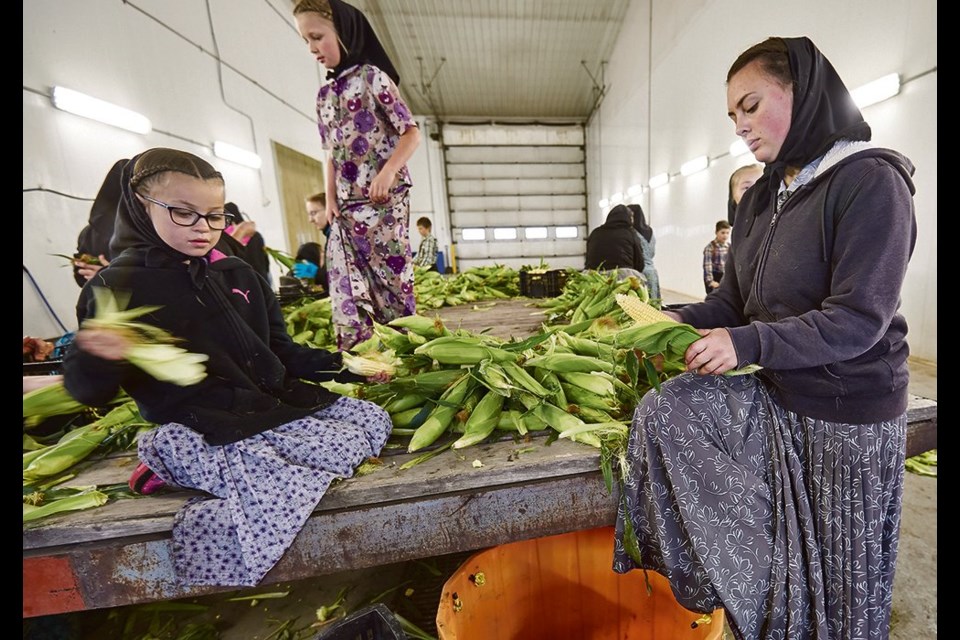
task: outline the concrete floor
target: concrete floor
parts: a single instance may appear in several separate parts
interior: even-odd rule
[[[895,580],[890,640],[931,640],[937,637],[937,479],[908,473],[905,478],[899,552]],[[911,358],[911,394],[937,400],[937,364]]]

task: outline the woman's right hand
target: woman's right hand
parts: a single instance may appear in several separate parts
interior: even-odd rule
[[[100,358],[113,361],[122,360],[132,345],[130,340],[120,332],[108,329],[81,329],[76,334],[74,340],[76,346],[82,350]]]

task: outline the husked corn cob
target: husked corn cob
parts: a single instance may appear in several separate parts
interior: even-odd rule
[[[639,324],[644,325],[660,322],[677,322],[675,320],[636,296],[624,294],[616,294],[616,301],[625,312],[635,321]]]

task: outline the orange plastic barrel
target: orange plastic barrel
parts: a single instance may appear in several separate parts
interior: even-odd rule
[[[711,621],[693,625],[702,615],[686,609],[677,603],[665,578],[652,571],[646,572],[651,590],[649,594],[643,570],[620,575],[612,570],[614,531],[612,526],[502,545],[475,554],[445,583],[437,615],[437,628],[440,640],[720,640],[723,635],[724,618],[722,609],[715,610]]]

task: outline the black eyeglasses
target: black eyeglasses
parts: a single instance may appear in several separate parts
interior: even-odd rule
[[[202,214],[191,209],[180,207],[176,207],[160,201],[148,196],[137,193],[140,197],[167,210],[173,223],[179,226],[188,227],[195,225],[200,219],[204,219],[211,230],[222,230],[234,222],[234,218],[232,215],[224,212],[215,212],[207,214]]]

